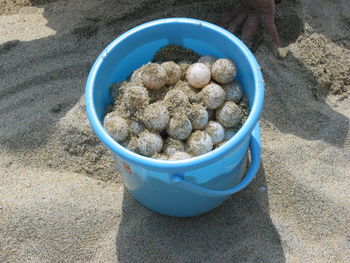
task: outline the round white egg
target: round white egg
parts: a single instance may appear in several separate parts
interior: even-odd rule
[[[217,122],[213,121],[209,121],[205,128],[205,132],[207,132],[211,138],[214,145],[219,143],[223,141],[224,139],[225,131],[221,124]]]
[[[188,67],[186,74],[186,78],[190,86],[200,89],[204,87],[209,83],[211,78],[211,74],[210,70],[205,64],[201,63],[195,63]]]

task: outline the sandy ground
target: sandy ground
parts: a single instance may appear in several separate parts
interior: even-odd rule
[[[350,138],[349,134],[350,100],[350,10],[347,0],[303,0],[283,1],[279,6],[277,20],[283,46],[289,51],[285,58],[278,58],[271,50],[268,37],[263,33],[256,38],[255,54],[262,67],[266,83],[265,107],[261,121],[263,146],[263,163],[257,178],[247,189],[235,195],[218,209],[197,218],[184,219],[170,218],[156,214],[139,205],[124,188],[110,155],[94,136],[85,117],[83,95],[85,82],[92,63],[105,46],[122,32],[143,22],[162,17],[184,16],[216,21],[234,4],[228,1],[119,0],[56,1],[40,0],[0,0],[0,246],[0,262],[348,262],[350,257]]]

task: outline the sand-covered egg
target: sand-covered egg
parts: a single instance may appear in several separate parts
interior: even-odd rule
[[[216,57],[209,55],[205,55],[207,56],[201,56],[198,60],[197,62],[199,63],[203,63],[204,64],[210,69],[212,65],[217,59]]]
[[[180,140],[184,140],[191,134],[192,130],[192,126],[190,121],[186,115],[181,113],[177,114],[171,118],[167,128],[167,132],[169,136],[170,136],[174,139]]]
[[[171,113],[178,112],[186,109],[189,104],[189,99],[185,92],[182,91],[177,89],[173,89],[173,90],[168,91],[164,97],[164,103],[168,109]]]
[[[173,90],[179,90],[186,94],[188,96],[189,102],[194,103],[199,103],[201,100],[201,98],[198,92],[199,91],[194,88],[190,87],[187,81],[184,81],[180,80],[174,85]]]
[[[205,64],[201,63],[195,63],[188,67],[186,74],[186,78],[190,86],[200,89],[204,87],[209,83],[211,78],[211,74],[210,70]]]
[[[221,124],[217,122],[213,121],[209,121],[205,128],[205,132],[207,132],[211,138],[213,144],[217,144],[223,141],[224,139],[225,131]]]
[[[114,140],[118,142],[122,142],[126,140],[128,136],[129,132],[129,128],[128,121],[125,119],[119,116],[114,112],[110,112],[105,116],[104,121],[104,126],[108,133]]]
[[[186,152],[181,151],[177,151],[175,152],[170,155],[169,154],[168,160],[174,160],[172,161],[181,160],[190,159],[191,157],[191,155]]]
[[[232,82],[236,75],[236,66],[231,60],[223,58],[217,60],[212,64],[211,68],[211,72],[213,79],[219,83],[223,84],[227,84],[231,82]]]
[[[205,126],[208,122],[208,112],[205,107],[199,104],[195,104],[191,105],[188,115],[189,120],[191,121],[192,127],[195,130],[201,129],[205,127]]]
[[[185,151],[185,145],[182,141],[174,139],[170,137],[168,137],[165,141],[163,147],[163,152],[168,155],[170,155],[174,153],[179,151],[181,152]]]
[[[145,130],[145,131],[141,133],[137,139],[137,148],[139,153],[145,156],[151,156],[155,154],[155,153],[159,153],[162,149],[163,145],[163,140],[161,136],[159,134],[155,133]]]
[[[218,108],[224,103],[226,96],[225,92],[222,87],[217,84],[213,83],[210,83],[210,84],[204,87],[201,92],[201,96],[204,104],[207,108],[212,110]]]
[[[242,112],[240,107],[236,104],[234,102],[228,101],[223,104],[216,112],[216,118],[217,120],[223,127],[228,128],[232,128],[239,124],[242,118]]]
[[[142,67],[142,82],[145,87],[152,90],[155,90],[163,88],[166,85],[167,81],[167,73],[165,69],[161,65],[154,63],[148,63]]]
[[[194,132],[193,132],[187,140],[187,146],[188,150],[192,155],[197,156],[210,152],[213,148],[213,144],[211,138],[207,133],[203,131],[198,130]]]
[[[240,83],[236,81],[233,82],[228,84],[223,84],[222,86],[226,94],[226,101],[231,101],[237,103],[242,99],[243,93],[242,87]]]
[[[182,72],[180,66],[175,63],[176,62],[170,61],[168,61],[161,64],[161,66],[165,69],[167,76],[167,84],[170,85],[175,85],[181,78]]]
[[[153,103],[146,106],[142,114],[141,119],[144,124],[149,130],[160,131],[166,128],[169,122],[170,116],[166,106],[161,102],[157,102]]]
[[[130,109],[135,110],[148,105],[150,101],[150,99],[148,91],[145,87],[139,86],[132,86],[130,87],[125,87],[123,90],[122,100],[126,107]]]

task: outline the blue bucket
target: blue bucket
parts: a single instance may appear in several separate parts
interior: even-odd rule
[[[263,106],[264,84],[259,65],[249,49],[236,37],[227,31],[213,24],[199,20],[184,18],[168,18],[154,21],[140,25],[124,33],[107,46],[94,63],[87,80],[85,98],[87,113],[92,127],[98,137],[113,154],[117,163],[117,166],[126,186],[135,199],[148,208],[162,214],[180,217],[188,217],[198,215],[209,211],[218,206],[231,195],[245,188],[254,178],[259,168],[261,156],[261,144],[258,120]],[[224,145],[206,154],[188,160],[174,161],[165,161],[148,158],[130,151],[113,140],[107,133],[103,126],[103,121],[105,109],[111,102],[109,87],[113,82],[124,80],[135,70],[152,59],[155,53],[162,47],[170,44],[176,44],[193,50],[200,54],[232,59],[238,66],[237,78],[241,83],[249,102],[250,114],[241,129]],[[248,148],[250,148],[251,161],[246,171]]]

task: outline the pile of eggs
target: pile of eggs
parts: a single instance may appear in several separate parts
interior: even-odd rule
[[[170,61],[162,63],[147,63],[132,73],[129,81],[118,83],[112,91],[115,98],[114,109],[106,115],[104,121],[104,127],[113,139],[130,150],[148,157],[165,160],[180,160],[187,159],[207,153],[220,146],[232,137],[241,125],[243,113],[239,103],[243,97],[242,86],[235,80],[236,72],[236,65],[231,60],[223,58],[217,59],[212,56],[202,56],[196,63],[182,62],[177,63]]]

